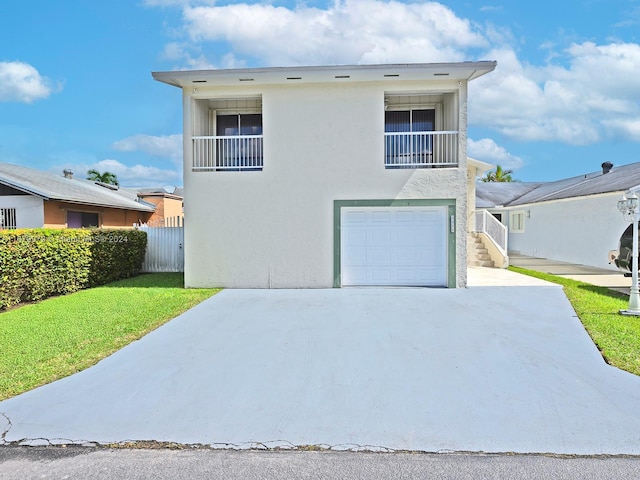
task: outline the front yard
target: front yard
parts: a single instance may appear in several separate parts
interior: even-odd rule
[[[605,287],[600,287],[589,284],[544,273],[529,270],[517,267],[510,267],[510,270],[562,285],[565,293],[585,328],[600,351],[607,363],[640,376],[640,317],[621,316],[618,311],[628,306],[628,297],[621,293],[615,292]]]
[[[140,338],[149,332],[216,293],[218,289],[184,289],[182,273],[162,273],[158,274],[145,274],[132,278],[27,305],[0,313],[0,401],[87,368],[131,342]]]

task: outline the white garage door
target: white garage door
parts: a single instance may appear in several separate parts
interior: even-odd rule
[[[447,286],[447,207],[342,207],[341,212],[341,277],[343,286]]]

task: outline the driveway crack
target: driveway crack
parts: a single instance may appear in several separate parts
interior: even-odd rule
[[[11,429],[12,427],[12,423],[9,417],[4,413],[0,412],[0,417],[1,417],[6,421],[6,425],[2,425],[2,432],[0,435],[0,444],[6,444],[6,436]]]

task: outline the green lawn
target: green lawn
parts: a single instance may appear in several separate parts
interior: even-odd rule
[[[145,274],[129,279],[20,307],[0,314],[0,400],[5,399],[84,369],[147,333],[219,291],[215,289],[184,289],[182,273],[161,273],[157,274]]]
[[[610,289],[552,275],[511,266],[512,271],[532,276],[562,285],[566,295],[584,326],[608,363],[629,372],[640,375],[640,317],[621,316],[618,311],[628,306],[628,297],[621,293],[615,292]]]

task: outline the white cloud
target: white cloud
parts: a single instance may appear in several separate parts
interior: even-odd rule
[[[12,101],[17,102],[30,103],[36,100],[46,98],[51,94],[53,90],[48,80],[40,75],[36,68],[26,63],[20,62],[0,62],[0,101]]]
[[[162,55],[165,59],[181,63],[183,68],[200,70],[216,68],[213,64],[208,61],[207,58],[198,51],[194,55],[193,51],[198,50],[183,42],[171,42],[166,45]],[[226,68],[231,68],[223,65],[222,66]]]
[[[70,168],[75,172],[84,172],[80,175],[84,178],[84,173],[91,169],[95,169],[102,173],[106,171],[110,172],[116,175],[121,186],[147,186],[170,185],[182,185],[182,178],[178,170],[166,170],[155,167],[138,164],[131,166],[126,165],[117,160],[111,159],[105,159],[89,165],[75,165]]]
[[[196,47],[208,42],[228,42],[235,57],[253,58],[263,65],[335,64],[340,63],[433,62],[465,60],[467,49],[488,46],[486,39],[475,30],[469,21],[458,17],[447,7],[436,2],[416,3],[403,3],[396,1],[364,0],[336,1],[325,9],[311,7],[301,4],[294,9],[264,4],[234,4],[223,6],[186,6],[183,12],[186,32]]]
[[[496,144],[494,140],[486,138],[475,141],[468,138],[468,149],[467,151],[469,156],[478,160],[495,165],[499,165],[504,168],[509,169],[516,169],[522,167],[524,163],[520,157],[511,154],[503,147]]]
[[[162,136],[155,136],[139,134],[115,142],[112,146],[115,150],[126,152],[142,152],[153,156],[166,158],[170,159],[178,171],[182,172],[183,158],[183,138],[182,134],[177,134]]]
[[[164,136],[157,136],[138,134],[115,142],[112,146],[115,150],[128,152],[139,151],[155,156],[182,159],[182,151],[183,147],[181,134],[176,134]]]
[[[603,125],[615,131],[619,132],[620,136],[625,137],[629,139],[638,141],[640,138],[640,117],[633,119],[612,119],[603,121]]]
[[[529,65],[521,62],[511,48],[493,50],[491,55],[499,61],[496,71],[472,83],[470,89],[470,117],[472,122],[495,129],[507,137],[522,141],[556,141],[578,145],[588,145],[605,138],[625,138],[638,141],[637,126],[640,122],[640,83],[636,81],[640,73],[640,45],[622,43],[603,45],[587,42],[571,45],[564,53],[566,66],[550,63],[540,66]]]

